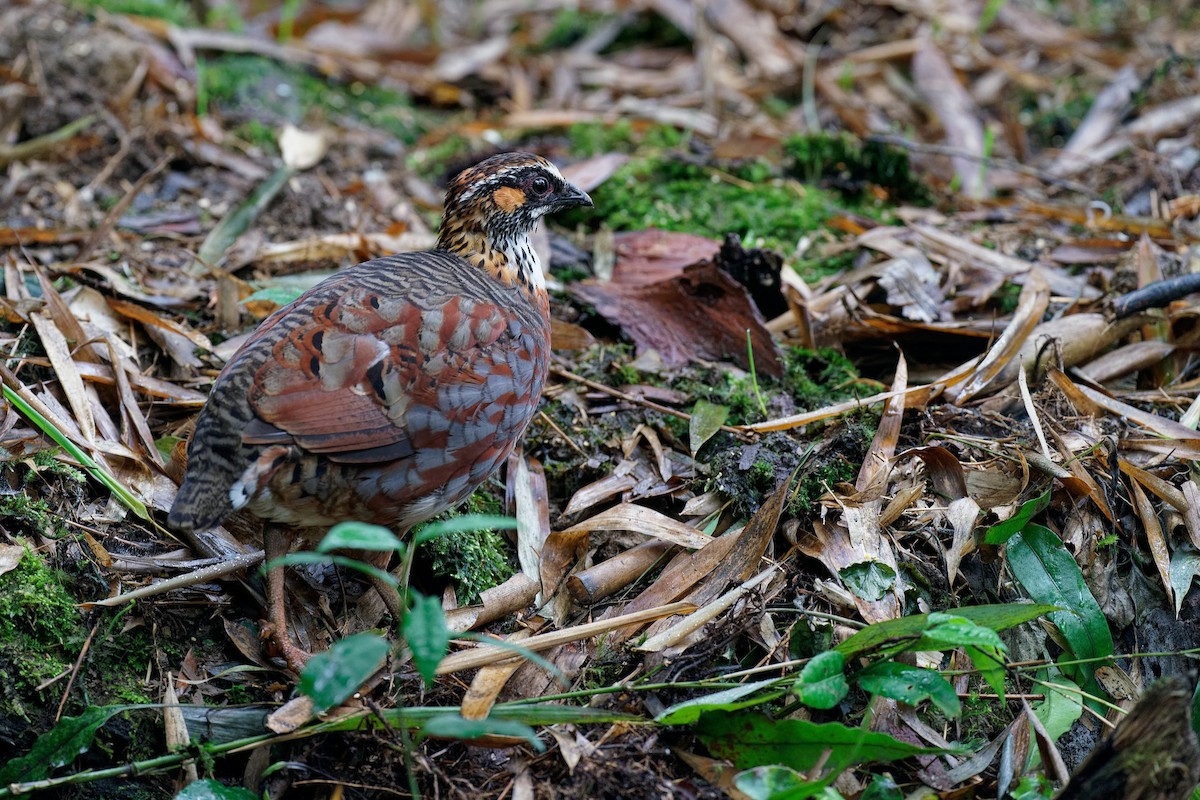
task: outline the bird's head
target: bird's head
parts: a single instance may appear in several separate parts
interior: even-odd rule
[[[495,155],[458,174],[451,183],[447,193],[439,246],[460,253],[479,244],[469,240],[482,236],[485,245],[504,250],[527,237],[546,214],[572,207],[594,205],[588,195],[565,179],[554,165],[542,157],[528,153],[516,152]]]

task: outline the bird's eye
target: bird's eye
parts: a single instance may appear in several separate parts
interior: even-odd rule
[[[550,192],[551,184],[547,178],[540,176],[533,178],[530,182],[530,189],[535,196],[544,196]]]

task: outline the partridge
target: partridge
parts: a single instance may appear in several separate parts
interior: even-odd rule
[[[588,195],[567,181],[549,161],[526,152],[496,155],[459,174],[449,186],[436,249],[373,259],[337,273],[270,316],[247,340],[219,374],[189,444],[186,475],[169,514],[169,525],[184,532],[212,528],[235,510],[246,509],[264,520],[265,553],[270,560],[287,552],[296,529],[326,527],[341,521],[365,521],[403,532],[464,500],[506,459],[534,414],[547,375],[550,322],[544,272],[529,237],[543,215],[570,207],[593,205]],[[298,670],[309,656],[287,634],[282,566],[268,570],[269,629],[290,667]]]

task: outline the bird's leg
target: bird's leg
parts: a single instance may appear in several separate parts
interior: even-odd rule
[[[292,643],[288,632],[284,566],[276,564],[267,570],[269,634],[281,651],[289,667],[297,673],[301,672],[310,657],[309,653]],[[270,562],[283,557],[289,552],[294,536],[292,529],[273,523],[267,523],[264,532],[264,547],[266,561]]]
[[[371,582],[383,601],[393,619],[394,624],[399,624],[402,619],[403,609],[399,592],[392,584],[382,578],[372,577]],[[367,556],[366,561],[380,570],[386,571],[393,551],[374,551]]]

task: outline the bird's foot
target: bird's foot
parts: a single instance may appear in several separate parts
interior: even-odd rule
[[[286,628],[278,631],[273,625],[267,624],[262,629],[262,637],[274,644],[290,669],[298,675],[302,672],[312,654],[293,643],[288,635]]]

